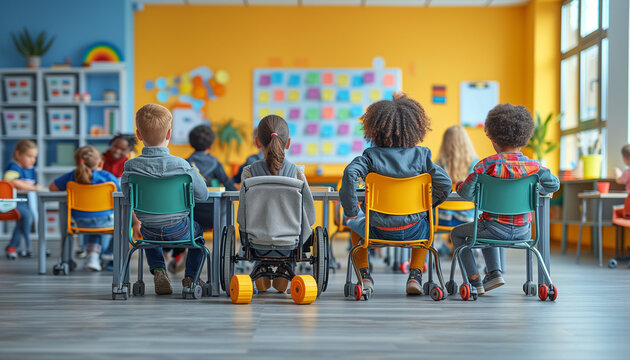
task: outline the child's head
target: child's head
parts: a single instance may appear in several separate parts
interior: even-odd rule
[[[395,147],[410,148],[415,146],[424,139],[427,132],[430,131],[430,121],[423,108],[418,102],[408,97],[401,92],[400,94],[395,94],[393,100],[382,100],[372,104],[368,107],[364,115],[361,117],[365,133],[364,137],[375,146],[380,147]]]
[[[266,164],[269,171],[274,175],[278,175],[284,163],[285,154],[283,150],[288,149],[290,142],[288,125],[282,117],[275,115],[268,115],[261,120],[258,126],[257,140],[256,141],[257,145],[263,149]]]
[[[624,161],[627,164],[625,165],[630,165],[630,144],[627,144],[622,147],[621,151]]]
[[[534,129],[534,122],[530,112],[522,105],[515,106],[508,103],[495,106],[488,114],[484,126],[486,134],[492,142],[496,151],[500,152],[506,149],[519,149],[527,144],[533,133]]]
[[[444,165],[451,178],[455,181],[463,180],[467,175],[470,169],[472,160],[477,157],[474,147],[464,127],[460,125],[453,125],[446,130],[443,136],[440,152],[438,158]]]
[[[169,110],[162,106],[157,104],[146,104],[136,112],[136,125],[138,138],[147,146],[161,146],[169,143],[173,121],[172,115]]]
[[[254,143],[260,151],[260,147],[259,145],[256,141],[256,139],[258,136],[258,127],[254,127],[252,133],[252,139]]]
[[[76,165],[75,176],[76,182],[83,184],[91,184],[92,180],[92,170],[96,170],[101,162],[101,153],[93,146],[87,145],[79,148],[75,151],[74,157],[75,165]]]
[[[17,142],[14,149],[13,158],[22,168],[32,168],[35,164],[37,158],[38,152],[38,148],[34,141],[24,139]]]
[[[109,145],[110,146],[109,151],[110,155],[115,159],[127,158],[136,145],[136,139],[135,135],[131,134],[117,134],[110,140]]]
[[[189,142],[192,147],[197,151],[206,151],[210,149],[214,142],[216,136],[210,125],[203,125],[199,125],[192,129],[189,134]]]

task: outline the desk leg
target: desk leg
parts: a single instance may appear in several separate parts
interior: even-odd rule
[[[45,224],[46,217],[45,214],[45,203],[40,196],[38,199],[38,230],[39,239],[38,264],[38,272],[41,276],[46,274],[46,248],[47,242]]]
[[[540,198],[539,209],[539,217],[540,223],[539,230],[540,232],[538,245],[537,247],[545,264],[544,264],[547,270],[551,275],[550,268],[550,230],[549,219],[550,213],[549,209],[550,203],[550,198],[545,196]],[[544,272],[539,267],[538,274],[538,284],[546,284]]]
[[[584,199],[582,199],[582,209],[581,220],[579,225],[578,236],[576,255],[576,263],[579,263],[579,259],[581,251],[581,243],[583,227],[586,221],[586,211],[587,201],[584,197]]]
[[[212,260],[211,283],[212,296],[215,297],[220,295],[219,276],[220,250],[221,234],[223,226],[221,221],[222,217],[221,210],[222,212],[221,202],[222,204],[222,198],[213,198],[213,235]]]
[[[120,219],[121,213],[120,204],[121,202],[119,197],[114,197],[114,228],[112,240],[113,242],[113,273],[112,290],[116,289],[118,286],[118,281],[121,270],[120,263],[121,265],[121,243],[122,245],[121,236],[121,223]]]
[[[598,221],[597,225],[598,235],[597,239],[598,243],[598,250],[599,266],[602,267],[602,260],[603,256],[602,252],[603,244],[602,246],[603,241],[602,228],[602,212],[603,202],[601,198],[597,198],[598,208]]]
[[[129,237],[129,233],[130,225],[128,222],[130,209],[130,205],[122,205],[121,218],[120,220],[122,232],[121,233],[122,238],[120,242],[121,250],[121,260],[120,264],[122,264],[127,257],[129,250],[129,246],[127,242],[126,242]],[[123,283],[129,283],[130,273],[131,264],[130,263],[125,274],[120,274],[124,276]],[[142,266],[144,265],[140,264]]]

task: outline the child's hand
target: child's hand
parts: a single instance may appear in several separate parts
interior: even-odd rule
[[[615,174],[615,178],[620,178],[622,174],[622,170],[618,168],[615,168],[614,170]]]
[[[345,217],[346,220],[352,219],[356,219],[357,217],[358,216],[354,216],[352,217]]]
[[[140,231],[141,223],[139,222],[135,223],[135,221],[132,227],[132,235],[133,239],[138,240],[142,239],[142,236]]]

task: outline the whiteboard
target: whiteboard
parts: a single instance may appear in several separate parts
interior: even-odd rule
[[[499,104],[499,84],[495,81],[466,81],[460,83],[460,122],[462,126],[471,127],[483,127],[487,115],[490,110]]]

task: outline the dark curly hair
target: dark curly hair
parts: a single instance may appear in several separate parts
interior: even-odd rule
[[[394,94],[393,100],[382,100],[372,104],[368,107],[365,113],[361,118],[365,133],[364,137],[375,146],[380,147],[397,147],[410,148],[415,146],[424,139],[427,132],[431,130],[430,125],[430,121],[423,108],[418,102],[408,97],[403,93]]]
[[[208,125],[203,124],[197,126],[190,131],[189,136],[189,142],[192,147],[197,151],[206,151],[211,147],[214,142],[216,136],[212,128]]]
[[[508,103],[498,105],[490,110],[485,121],[485,132],[490,139],[500,147],[521,147],[526,146],[533,133],[534,129],[534,122],[530,112],[522,105],[516,106]]]
[[[135,135],[136,134],[128,134],[116,133],[112,139],[110,139],[109,143],[110,147],[116,140],[121,139],[127,141],[129,149],[134,150],[137,143],[137,139]]]

